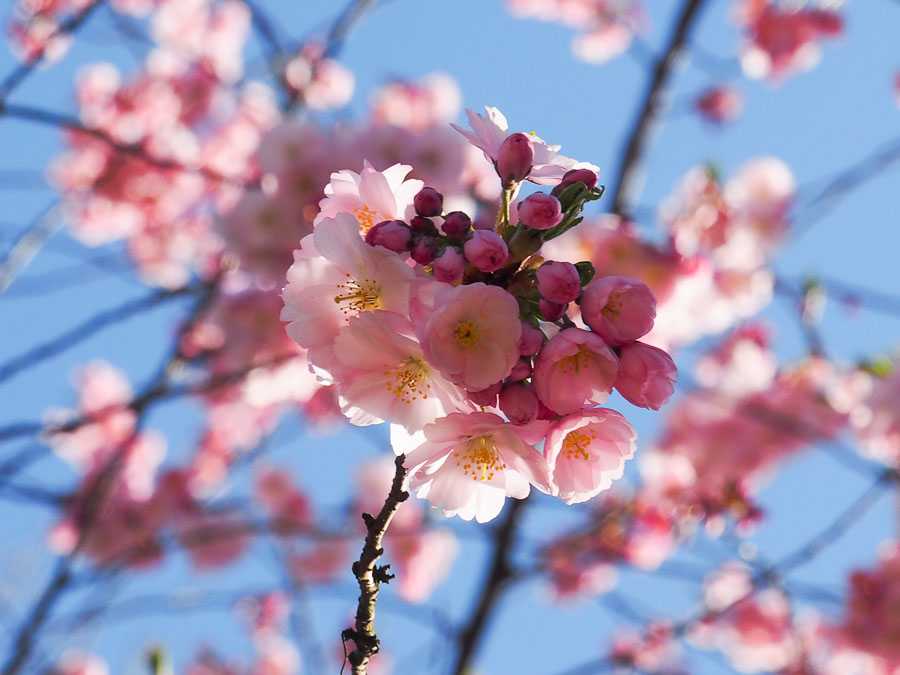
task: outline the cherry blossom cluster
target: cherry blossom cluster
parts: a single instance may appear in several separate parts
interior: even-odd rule
[[[603,63],[625,52],[631,44],[635,34],[645,27],[646,20],[641,1],[635,0],[507,0],[507,6],[514,15],[561,23],[581,32],[572,42],[572,49],[576,57],[591,63]]]
[[[541,245],[578,225],[584,204],[600,197],[595,166],[579,165],[533,134],[511,133],[501,112],[489,107],[484,116],[469,112],[470,129],[457,129],[494,164],[503,194],[494,218],[487,219],[444,208],[444,194],[418,180],[406,179],[412,167],[397,164],[381,171],[366,163],[361,173],[345,170],[332,174],[311,234],[303,238],[287,276],[282,317],[289,333],[306,351],[311,367],[337,389],[343,412],[354,425],[390,422],[395,451],[406,453],[412,490],[450,516],[487,521],[499,514],[506,497],[525,498],[533,486],[570,504],[590,499],[617,480],[634,451],[635,433],[623,415],[609,408],[598,408],[615,388],[632,404],[657,410],[672,394],[676,369],[667,352],[638,341],[654,327],[655,299],[645,283],[630,277],[597,275],[589,261],[576,264],[542,259]],[[515,201],[523,182],[555,186]]]

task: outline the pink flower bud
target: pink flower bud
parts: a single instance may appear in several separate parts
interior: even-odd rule
[[[502,142],[499,148],[496,160],[496,169],[505,188],[527,178],[534,163],[534,150],[532,141],[526,134],[518,132],[510,135]]]
[[[456,247],[448,246],[439,257],[434,260],[432,267],[434,278],[440,281],[448,283],[457,283],[462,280],[465,262],[462,254]]]
[[[539,310],[542,317],[545,321],[553,322],[559,320],[565,313],[566,309],[566,305],[552,302],[542,298],[539,302]]]
[[[433,262],[437,253],[437,241],[432,237],[425,237],[417,238],[411,250],[411,256],[418,264],[426,265]]]
[[[530,385],[519,383],[504,386],[499,397],[499,406],[501,410],[512,423],[516,425],[527,424],[535,419],[539,411],[538,399]]]
[[[540,400],[549,408],[559,414],[568,414],[581,409],[586,402],[603,403],[607,398],[615,382],[618,366],[617,357],[601,338],[591,332],[575,328],[569,328],[559,332],[545,345],[536,361],[532,380]]]
[[[552,194],[557,197],[562,191],[570,185],[580,182],[584,184],[587,188],[592,189],[597,185],[597,174],[588,169],[571,169],[564,174],[560,182],[552,189]]]
[[[539,352],[543,344],[545,337],[543,333],[538,329],[527,323],[522,322],[522,332],[519,344],[519,348],[521,356],[533,356]]]
[[[496,232],[485,230],[476,230],[464,246],[465,256],[469,262],[482,272],[491,273],[503,267],[509,256],[508,248],[504,240]]]
[[[639,341],[622,346],[619,357],[619,369],[614,387],[631,403],[638,406],[657,410],[673,395],[677,372],[675,364],[667,352]]]
[[[638,339],[647,333],[652,329],[656,313],[656,301],[651,291],[644,283],[631,278],[616,276],[599,277],[586,286],[582,294],[581,305],[582,318],[588,326],[611,346],[619,346]]]
[[[581,289],[580,277],[576,268],[572,263],[565,262],[547,261],[539,268],[536,274],[538,289],[542,297],[551,302],[564,305],[577,299]]]
[[[443,195],[431,187],[424,187],[414,196],[414,206],[415,210],[418,215],[427,217],[438,216],[442,213],[443,205]]]
[[[394,252],[403,252],[409,250],[411,242],[411,229],[403,222],[398,220],[382,221],[370,229],[366,234],[365,241],[372,246],[382,246]]]
[[[472,224],[470,217],[466,214],[460,211],[449,212],[445,217],[441,228],[446,235],[450,237],[461,237],[467,234]]]
[[[498,382],[482,390],[476,391],[467,391],[467,395],[470,401],[480,406],[493,407],[497,406],[498,397],[502,384]]]
[[[508,382],[517,382],[528,378],[532,372],[532,368],[529,359],[520,359],[513,368],[505,380]]]
[[[562,209],[559,200],[554,196],[544,193],[534,193],[518,204],[518,216],[520,222],[531,229],[546,230],[558,225],[562,219]]]
[[[739,91],[733,88],[724,86],[707,89],[695,102],[695,109],[708,120],[720,124],[733,120],[741,114],[743,100]]]

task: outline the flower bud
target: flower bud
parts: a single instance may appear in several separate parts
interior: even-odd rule
[[[547,261],[539,268],[536,274],[538,289],[542,297],[551,302],[564,305],[577,299],[581,289],[580,277],[577,268],[571,263],[567,262]]]
[[[566,309],[566,305],[552,302],[542,298],[539,302],[539,310],[542,317],[545,321],[553,322],[559,320],[565,313]]]
[[[527,178],[534,162],[534,150],[532,141],[526,134],[519,132],[510,135],[502,142],[499,148],[496,160],[496,168],[504,187],[508,187]]]
[[[443,205],[443,195],[433,188],[425,186],[414,196],[414,206],[415,210],[418,215],[427,217],[438,216],[442,213]]]
[[[622,347],[619,356],[619,368],[614,386],[628,401],[637,406],[657,410],[673,395],[677,371],[675,364],[667,352],[640,342],[633,342]]]
[[[419,234],[423,234],[433,236],[437,236],[439,233],[433,221],[429,218],[421,216],[414,216],[410,222],[410,226],[413,232]]]
[[[499,407],[512,424],[519,425],[527,424],[536,418],[539,410],[538,399],[531,386],[523,383],[516,383],[502,387],[499,398]]]
[[[480,406],[493,407],[497,406],[498,395],[501,389],[501,383],[498,382],[480,391],[467,391],[467,395],[470,401]]]
[[[462,280],[465,262],[462,254],[456,247],[448,246],[439,257],[433,261],[432,266],[434,278],[443,282],[456,284]]]
[[[472,224],[470,217],[463,212],[459,211],[449,212],[445,217],[441,228],[446,235],[450,237],[462,237],[467,234]]]
[[[533,356],[539,352],[543,344],[545,337],[543,333],[538,329],[527,323],[522,322],[522,331],[519,343],[519,348],[521,356]]]
[[[508,383],[517,382],[526,379],[531,375],[532,369],[531,362],[527,359],[520,359],[513,367],[506,379]]]
[[[418,264],[425,265],[432,263],[436,257],[438,248],[436,238],[425,236],[416,239],[411,250],[411,256]]]
[[[546,230],[554,227],[560,223],[563,216],[560,202],[556,197],[545,193],[534,193],[518,204],[518,216],[521,223],[530,228],[537,230]]]
[[[503,267],[509,257],[509,250],[504,240],[496,232],[485,230],[476,230],[464,246],[464,250],[467,260],[479,270],[486,273],[491,273]]]
[[[571,169],[564,174],[559,184],[556,185],[551,192],[554,196],[558,196],[569,186],[578,182],[582,183],[589,189],[593,189],[597,183],[597,174],[592,170],[581,168],[583,169]]]
[[[582,318],[588,326],[611,346],[619,346],[638,339],[647,333],[652,329],[656,313],[656,301],[651,291],[644,283],[631,278],[616,276],[595,278],[583,291],[581,299],[581,308]]]
[[[411,242],[411,230],[403,221],[397,220],[390,220],[378,223],[367,232],[365,239],[367,243],[373,246],[382,246],[394,252],[403,252],[409,250]]]

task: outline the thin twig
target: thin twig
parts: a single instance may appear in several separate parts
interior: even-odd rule
[[[612,181],[612,213],[628,217],[640,187],[641,165],[646,146],[664,108],[669,79],[704,4],[703,0],[684,0],[671,34],[661,54],[656,60],[637,115],[628,134],[620,156],[619,164]]]
[[[389,493],[378,515],[374,517],[367,513],[361,514],[366,528],[365,542],[359,559],[353,563],[352,570],[359,587],[359,595],[354,626],[343,631],[341,639],[345,642],[352,641],[355,647],[347,656],[353,675],[365,675],[368,671],[369,660],[379,651],[380,643],[375,630],[376,605],[381,583],[389,582],[395,576],[389,572],[390,565],[377,565],[378,561],[383,554],[383,540],[392,519],[400,504],[409,498],[409,493],[403,489],[407,471],[404,465],[405,456],[401,454],[395,460],[395,473]]]

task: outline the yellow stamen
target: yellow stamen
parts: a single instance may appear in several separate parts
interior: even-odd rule
[[[371,210],[367,204],[363,204],[360,208],[354,211],[354,214],[359,224],[360,231],[364,234],[376,224],[377,213]]]
[[[424,400],[428,398],[430,386],[428,380],[431,368],[420,358],[412,356],[406,359],[394,369],[385,373],[389,378],[385,388],[404,404],[410,404],[417,399]]]
[[[582,428],[568,433],[565,438],[563,444],[562,453],[566,459],[580,459],[589,460],[591,457],[589,450],[591,443],[596,438],[596,434],[591,428],[583,427]]]
[[[463,320],[458,323],[454,329],[453,334],[457,344],[464,349],[468,349],[476,345],[479,341],[480,337],[480,333],[475,323],[468,320]]]
[[[358,281],[347,276],[347,280],[336,285],[339,293],[333,300],[340,305],[341,310],[345,315],[349,315],[364,311],[383,309],[384,305],[380,285],[375,281],[366,279]]]
[[[497,472],[505,470],[507,467],[500,457],[492,436],[488,435],[483,435],[471,438],[465,443],[464,447],[454,453],[454,457],[457,467],[461,468],[464,474],[477,481],[487,481],[492,480]]]
[[[579,345],[578,350],[575,354],[561,359],[558,366],[564,373],[577,374],[583,369],[587,368],[590,364],[593,358],[592,353],[582,345]]]

